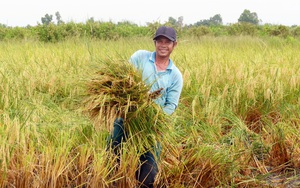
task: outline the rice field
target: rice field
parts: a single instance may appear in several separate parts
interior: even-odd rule
[[[168,130],[164,132],[162,143],[163,148],[159,165],[160,171],[156,180],[156,187],[188,188],[209,187],[300,187],[300,181],[300,52],[300,44],[298,40],[275,38],[259,38],[240,36],[242,37],[221,37],[181,38],[171,57],[182,72],[184,80],[184,85],[179,107],[168,123]],[[138,49],[154,50],[154,44],[150,38],[133,38],[114,41],[107,41],[84,39],[71,39],[67,41],[55,43],[42,43],[34,41],[20,41],[0,42],[0,187],[121,187],[136,187],[135,172],[138,165],[138,151],[128,143],[123,144],[120,166],[115,156],[105,148],[110,129],[103,123],[95,122],[84,112],[87,84],[99,70],[103,62],[116,62],[129,59],[130,55]]]

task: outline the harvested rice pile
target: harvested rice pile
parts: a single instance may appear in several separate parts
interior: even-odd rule
[[[159,137],[157,133],[163,132],[166,127],[166,122],[167,118],[164,114],[159,106],[154,103],[152,99],[159,97],[159,94],[149,94],[150,86],[148,86],[143,82],[141,73],[137,71],[135,67],[126,61],[117,61],[109,60],[105,62],[101,62],[101,67],[89,81],[88,79],[86,98],[84,102],[84,108],[94,122],[95,126],[99,126],[108,130],[112,129],[114,120],[118,117],[122,117],[124,120],[124,127],[130,140],[138,146],[140,151],[153,145],[155,141],[159,140]]]

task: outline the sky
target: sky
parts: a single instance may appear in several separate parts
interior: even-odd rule
[[[146,25],[147,22],[153,23],[154,22],[165,23],[170,16],[178,20],[182,15],[184,24],[193,24],[201,20],[208,19],[217,14],[221,15],[224,24],[236,23],[239,17],[243,12],[246,9],[256,13],[262,24],[268,23],[273,24],[290,26],[295,25],[300,25],[300,0],[179,0],[151,0],[147,1],[141,0],[86,0],[82,1],[72,0],[50,0],[46,1],[42,0],[1,0],[0,5],[0,23],[13,27],[18,26],[23,27],[29,25],[34,26],[41,22],[41,18],[48,14],[53,16],[53,20],[56,21],[55,13],[59,12],[64,22],[84,22],[93,17],[95,21],[111,21],[115,23],[122,21],[129,21],[141,25]]]

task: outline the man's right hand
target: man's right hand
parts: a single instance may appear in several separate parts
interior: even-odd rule
[[[159,97],[161,94],[161,90],[162,92],[163,88],[159,88],[159,89],[154,91],[149,94],[149,96],[151,99],[155,99]]]

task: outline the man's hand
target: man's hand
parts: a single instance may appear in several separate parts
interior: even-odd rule
[[[164,89],[163,88],[159,88],[159,89],[154,91],[150,93],[149,92],[149,96],[151,99],[155,99],[159,97],[160,96],[160,92]]]

